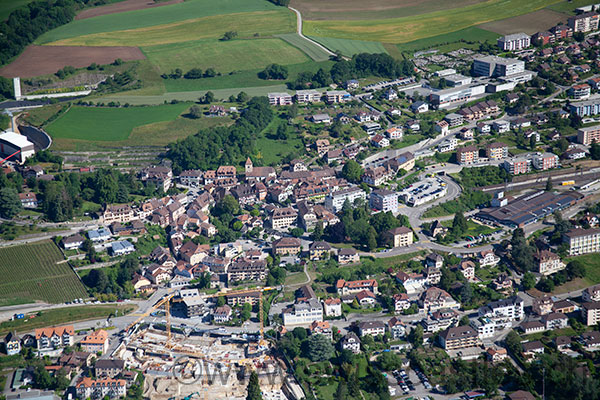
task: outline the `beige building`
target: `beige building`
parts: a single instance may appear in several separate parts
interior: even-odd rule
[[[582,304],[581,309],[582,317],[586,325],[589,326],[597,325],[600,321],[600,302],[596,301],[593,301]]]
[[[600,229],[573,229],[563,234],[563,241],[569,245],[569,255],[571,256],[591,253],[600,252]]]
[[[439,335],[440,343],[445,350],[452,350],[478,346],[480,342],[477,330],[468,325],[463,326],[453,327],[447,329]]]
[[[273,249],[273,253],[276,255],[294,255],[300,253],[301,249],[301,241],[296,238],[284,237],[272,243]]]
[[[394,247],[404,247],[412,245],[413,241],[413,233],[411,229],[406,227],[399,227],[390,230],[386,232],[386,235],[390,244]]]
[[[286,229],[295,224],[297,218],[297,212],[293,208],[289,207],[283,208],[278,208],[274,210],[271,219],[271,224],[273,229],[279,229],[277,230]]]
[[[566,266],[561,260],[559,256],[552,252],[547,250],[543,250],[543,251],[536,253],[534,257],[537,265],[538,272],[543,275],[550,275],[559,271],[565,268]]]

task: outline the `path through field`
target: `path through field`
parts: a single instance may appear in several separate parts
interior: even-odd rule
[[[301,14],[298,10],[291,7],[288,8],[297,14],[297,32],[300,37],[309,42],[317,46],[332,56],[333,56],[337,55],[322,45],[318,43],[311,39],[310,39],[303,35],[302,30],[302,18]]]

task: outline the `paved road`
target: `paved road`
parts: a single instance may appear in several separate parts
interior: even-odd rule
[[[317,46],[326,52],[331,56],[336,56],[336,54],[317,42],[303,35],[302,30],[302,18],[301,14],[298,10],[291,7],[288,8],[297,14],[297,32],[300,37],[309,42]]]

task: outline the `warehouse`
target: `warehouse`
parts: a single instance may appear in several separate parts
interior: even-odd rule
[[[4,158],[16,153],[18,153],[10,158],[10,161],[15,161],[19,163],[24,163],[26,159],[34,155],[34,144],[29,141],[25,136],[10,131],[6,131],[0,134],[0,156]]]

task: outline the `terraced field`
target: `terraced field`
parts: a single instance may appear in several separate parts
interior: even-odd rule
[[[66,262],[62,262],[63,257],[60,251],[52,241],[45,241],[31,244],[4,248],[0,248],[0,274],[3,278],[0,283],[0,299],[22,298],[40,300],[51,303],[60,303],[78,298],[87,298],[87,292],[84,286]]]

